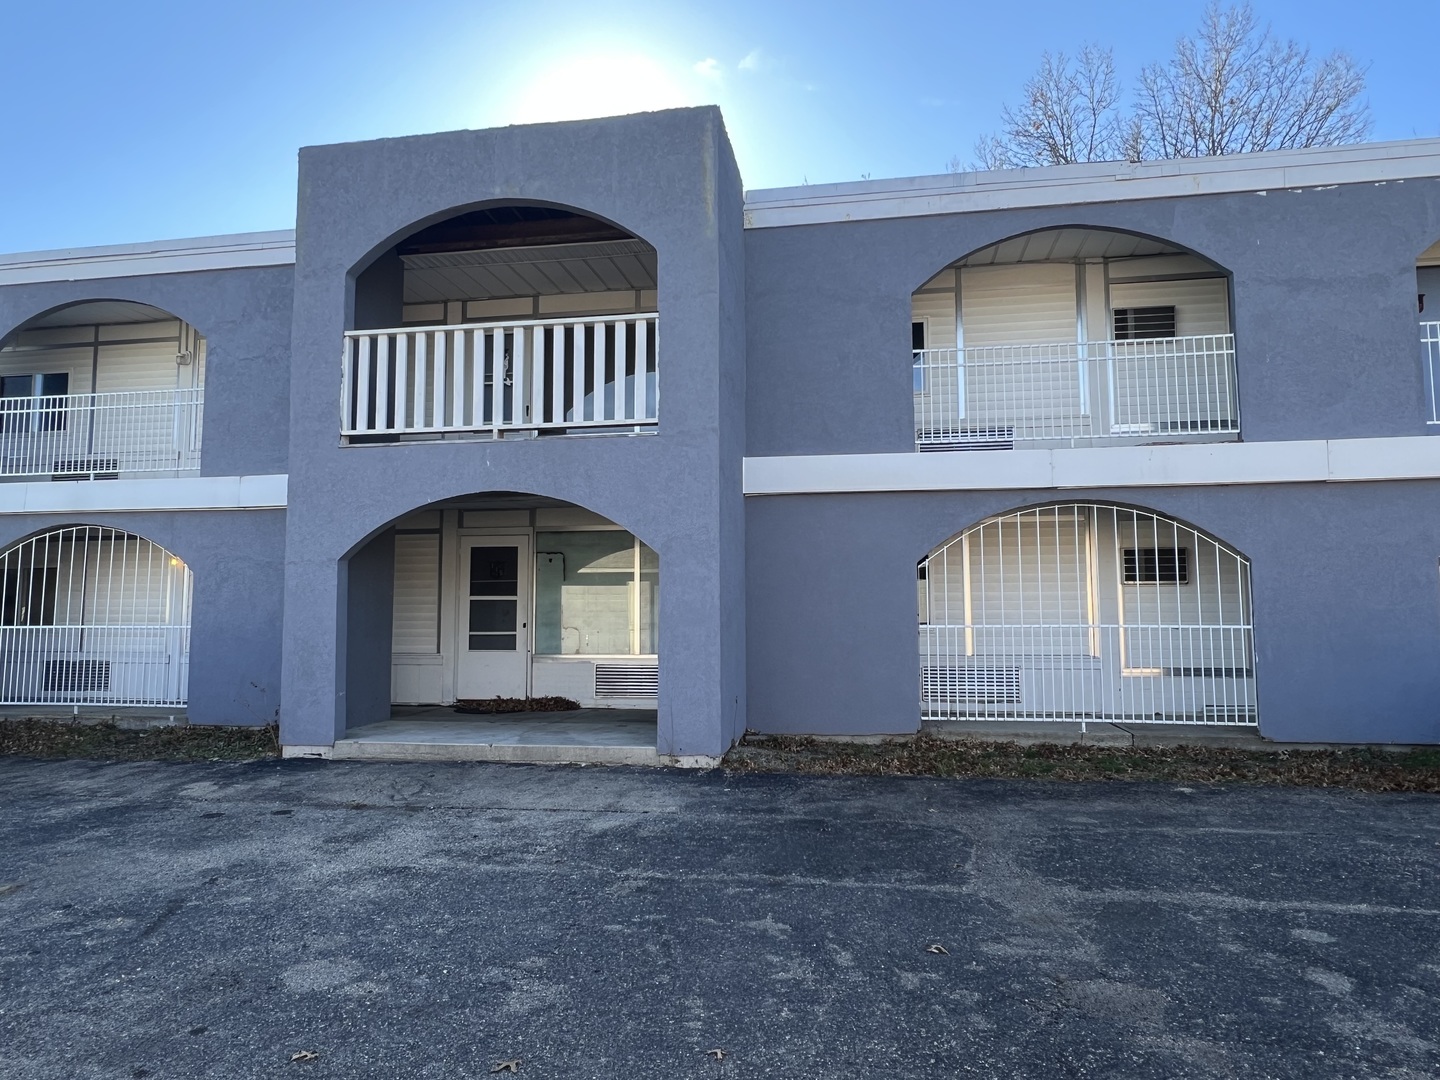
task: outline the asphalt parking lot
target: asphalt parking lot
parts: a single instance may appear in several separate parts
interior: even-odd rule
[[[0,1078],[478,1077],[510,1061],[519,1076],[560,1078],[811,1077],[1432,1077],[1440,1072],[1440,799],[1274,788],[736,776],[633,769],[271,762],[239,765],[48,763],[0,760]]]

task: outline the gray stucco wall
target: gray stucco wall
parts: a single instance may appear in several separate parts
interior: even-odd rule
[[[206,339],[205,398],[201,474],[212,476],[274,474],[287,472],[291,303],[294,277],[291,267],[270,267],[5,286],[0,288],[0,338],[33,317],[67,304],[89,300],[121,299],[153,305],[193,325]]]
[[[914,731],[919,723],[915,564],[941,543],[981,519],[1022,506],[1071,501],[1112,502],[1160,511],[1210,532],[1251,559],[1259,714],[1262,734],[1277,741],[1440,742],[1440,481],[1334,485],[1319,484],[1104,491],[768,496],[748,500],[749,726],[767,732],[852,734]]]
[[[394,578],[394,530],[385,530],[355,551],[342,562],[339,581],[341,608],[346,615],[343,621],[337,621],[338,631],[342,636],[338,649],[343,665],[336,678],[337,693],[355,699],[344,703],[351,726],[387,720],[390,716]]]
[[[120,529],[149,539],[185,561],[194,575],[189,678],[189,719],[196,724],[258,725],[277,721],[281,702],[280,626],[282,618],[285,512],[281,510],[0,516],[0,550],[23,538],[60,526],[95,525]]]
[[[743,312],[740,187],[718,111],[707,107],[575,123],[529,126],[313,148],[301,152],[293,340],[290,499],[288,523],[283,739],[296,744],[328,744],[351,721],[374,713],[378,688],[345,678],[338,624],[349,621],[339,583],[342,559],[398,516],[433,501],[487,491],[529,492],[575,502],[631,530],[659,553],[661,568],[659,750],[668,754],[719,754],[744,722],[743,504],[740,494],[744,375],[721,372],[739,361]],[[659,434],[341,447],[335,361],[351,306],[365,319],[375,298],[352,297],[347,278],[414,229],[478,206],[526,201],[574,208],[616,223],[652,244],[658,251],[660,321]]]
[[[1242,438],[1254,441],[1423,434],[1423,394],[1415,337],[1415,258],[1440,232],[1440,180],[1411,180],[1404,183],[1210,196],[750,230],[746,231],[748,363],[747,452],[754,456],[913,450],[913,413],[909,326],[911,292],[955,259],[1002,239],[1037,229],[1064,226],[1117,228],[1155,236],[1188,248],[1226,267],[1232,275]]]

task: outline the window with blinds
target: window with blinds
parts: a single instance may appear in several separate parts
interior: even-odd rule
[[[1116,308],[1113,313],[1115,340],[1132,340],[1174,338],[1177,334],[1176,306],[1150,306],[1146,307]]]

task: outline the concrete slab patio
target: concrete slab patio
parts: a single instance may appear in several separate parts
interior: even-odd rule
[[[352,729],[333,746],[332,759],[384,761],[485,761],[566,764],[659,765],[655,710],[581,709],[555,713],[525,712],[493,715],[457,713],[451,706],[396,706],[390,720]]]
[[[1364,795],[1318,790],[735,776],[712,772],[453,764],[371,765],[294,761],[231,765],[45,763],[0,760],[0,1075],[9,1080],[217,1077],[474,1078],[516,1059],[519,1077],[541,1078],[1126,1078],[1428,1078],[1440,1073],[1440,804],[1433,797]]]

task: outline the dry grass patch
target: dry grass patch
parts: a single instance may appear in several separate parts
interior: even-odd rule
[[[0,755],[40,758],[78,758],[126,761],[154,760],[167,761],[235,761],[278,757],[280,753],[277,727],[226,727],[183,725],[137,729],[120,727],[112,721],[93,723],[53,719],[0,720]]]
[[[746,738],[725,757],[724,766],[735,773],[776,772],[817,775],[1036,778],[1061,781],[1128,780],[1202,784],[1239,783],[1342,788],[1367,791],[1440,793],[1440,747],[1397,752],[1365,748],[1336,750],[1268,751],[1202,746],[1146,747],[1040,744],[945,739],[925,734],[868,745],[788,736]]]

